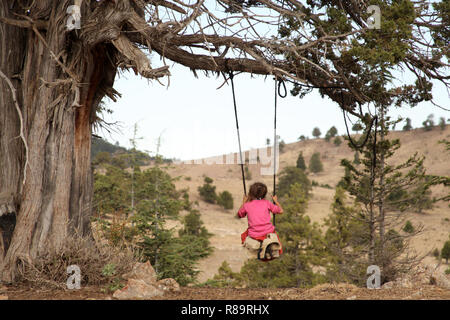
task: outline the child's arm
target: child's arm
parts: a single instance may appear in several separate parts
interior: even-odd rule
[[[239,210],[238,211],[237,216],[238,218],[242,218],[245,217],[246,211],[245,213],[244,205],[248,200],[248,196],[246,195],[244,195],[242,204]]]
[[[283,209],[279,202],[278,203],[278,199],[276,195],[275,195],[273,196],[272,197],[272,198],[276,206],[277,205],[280,209],[279,215],[280,214],[284,213],[283,212]]]

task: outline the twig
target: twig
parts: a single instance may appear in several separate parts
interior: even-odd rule
[[[25,161],[23,177],[23,185],[25,184],[27,176],[28,158],[28,146],[27,141],[25,137],[24,132],[23,116],[19,105],[17,100],[16,91],[10,79],[0,70],[0,76],[5,80],[9,87],[11,91],[13,101],[20,120],[20,136],[23,142],[25,149]]]

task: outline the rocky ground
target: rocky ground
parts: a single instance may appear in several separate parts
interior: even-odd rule
[[[100,287],[83,287],[79,290],[51,290],[35,289],[24,286],[6,286],[0,287],[0,300],[116,300],[141,299],[150,300],[450,300],[450,276],[444,274],[439,266],[433,266],[417,267],[411,274],[391,282],[386,283],[378,289],[361,288],[350,284],[324,284],[308,289],[293,288],[271,289],[186,287],[181,287],[172,279],[165,279],[157,281],[155,273],[151,265],[147,263],[137,263],[131,272],[123,276],[129,281],[125,287],[112,293],[107,291]]]
[[[410,288],[372,289],[359,288],[348,284],[324,284],[311,289],[286,288],[282,289],[229,289],[182,287],[179,292],[170,293],[162,297],[158,297],[150,298],[154,300],[272,300],[450,300],[450,290],[443,289],[433,285],[424,285]],[[112,294],[102,292],[102,288],[96,287],[88,287],[77,290],[34,290],[27,287],[8,287],[0,292],[0,300],[115,300]]]

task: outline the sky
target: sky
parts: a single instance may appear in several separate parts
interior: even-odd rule
[[[183,160],[188,160],[239,152],[234,113],[231,86],[224,83],[223,77],[205,76],[202,72],[198,72],[198,78],[186,67],[176,64],[170,64],[171,78],[161,79],[162,84],[157,81],[149,81],[131,72],[122,73],[116,80],[114,88],[123,95],[117,103],[107,100],[106,104],[114,113],[105,115],[106,122],[118,122],[114,132],[101,131],[96,133],[109,141],[129,148],[135,125],[138,129],[137,137],[142,138],[137,141],[138,149],[147,151],[152,155],[156,154],[159,136],[160,140],[159,154],[165,157]],[[273,141],[274,82],[273,77],[253,76],[246,74],[240,74],[234,77],[242,150],[265,147],[267,137]],[[346,133],[342,112],[337,104],[326,97],[322,98],[316,89],[302,99],[289,95],[285,99],[278,98],[277,133],[285,143],[296,142],[301,135],[312,137],[313,127],[319,127],[323,136],[330,127],[335,126],[340,134]],[[388,114],[395,118],[399,116],[411,118],[413,127],[420,127],[429,114],[434,114],[436,124],[441,116],[450,119],[450,113],[429,103],[423,103],[413,108],[394,109]],[[436,102],[447,109],[450,107],[450,99],[445,87],[439,83],[435,83],[433,94]],[[268,36],[275,30],[261,29],[267,25],[257,26],[259,33]],[[402,83],[411,82],[407,75],[397,74],[397,81]],[[150,58],[154,68],[161,66],[162,62],[152,54]],[[288,90],[292,89],[292,84],[287,84]],[[398,124],[400,129],[404,124]]]
[[[238,144],[234,114],[231,86],[226,84],[222,86],[224,79],[213,75],[207,77],[200,71],[197,79],[188,68],[178,65],[171,65],[171,74],[169,86],[167,78],[162,80],[163,84],[145,79],[127,71],[117,78],[114,88],[123,95],[116,103],[110,100],[106,101],[106,106],[114,112],[105,115],[106,122],[119,122],[110,133],[104,130],[96,133],[112,143],[116,142],[129,149],[135,123],[138,129],[137,140],[138,149],[149,152],[150,155],[156,155],[159,136],[160,140],[159,154],[167,158],[187,160],[238,152]],[[235,84],[242,149],[259,148],[265,146],[267,137],[273,141],[274,77],[254,76],[239,74],[234,79]],[[312,137],[313,127],[319,127],[323,136],[331,126],[335,126],[340,134],[345,134],[345,126],[342,113],[337,104],[326,97],[322,98],[315,90],[301,99],[288,95],[285,99],[278,98],[277,132],[281,139],[288,143],[297,141],[300,135]],[[429,103],[423,103],[413,108],[396,109],[389,113],[392,117],[410,117],[413,127],[420,127],[429,114],[433,114],[436,124],[441,116],[450,119],[450,113]],[[450,107],[450,98],[444,86],[436,84],[433,93],[437,103],[446,108]],[[399,123],[398,128],[402,127],[404,123]],[[291,85],[287,84],[289,90]]]

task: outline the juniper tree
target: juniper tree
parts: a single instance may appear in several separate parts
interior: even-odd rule
[[[410,131],[412,129],[411,120],[410,118],[406,118],[406,123],[403,128],[403,131]]]
[[[311,183],[303,170],[299,168],[291,166],[286,167],[280,172],[276,189],[278,197],[283,197],[287,195],[292,185],[296,183],[300,184],[305,192],[306,192],[308,197],[311,190]]]
[[[233,209],[234,205],[233,198],[230,192],[228,191],[222,191],[224,192],[220,192],[217,198],[217,203],[225,209]]]
[[[446,126],[446,121],[444,117],[440,117],[439,122],[439,126],[441,130],[445,130]]]
[[[333,141],[334,145],[339,146],[341,145],[342,141],[340,137],[338,136],[334,138]]]
[[[316,139],[320,137],[321,136],[321,132],[319,128],[317,127],[315,127],[312,132],[312,134]]]
[[[296,167],[303,170],[306,170],[306,166],[305,161],[303,156],[303,152],[300,152],[297,159],[296,163]]]
[[[326,132],[325,136],[325,140],[328,141],[330,141],[330,139],[335,137],[337,134],[337,129],[333,126]]]
[[[320,153],[317,152],[313,153],[313,154],[310,159],[309,166],[309,171],[315,173],[322,172],[323,170],[323,165],[320,158]]]
[[[433,114],[429,114],[427,118],[422,124],[425,131],[431,131],[433,128],[435,124],[434,121],[434,116]]]
[[[450,240],[445,242],[443,248],[441,250],[441,257],[446,260],[447,265],[450,258]]]
[[[216,186],[212,186],[213,181],[214,180],[209,177],[205,177],[204,180],[204,184],[198,188],[199,193],[202,198],[205,202],[212,203],[216,203],[217,201]]]

